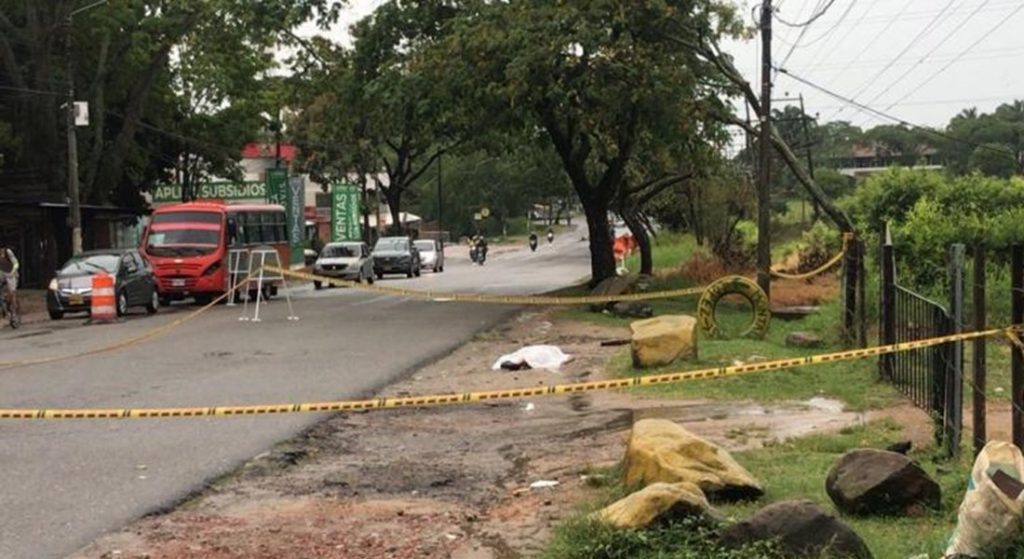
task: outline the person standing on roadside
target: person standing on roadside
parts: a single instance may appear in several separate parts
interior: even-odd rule
[[[6,293],[0,293],[0,296],[8,297],[9,305],[14,313],[18,307],[17,304],[17,297],[18,275],[20,264],[13,250],[5,243],[0,240],[0,275],[4,279],[5,289]]]

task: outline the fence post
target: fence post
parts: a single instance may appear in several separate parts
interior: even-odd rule
[[[862,239],[856,239],[857,253],[857,262],[858,286],[857,296],[858,304],[858,339],[860,348],[864,348],[868,346],[867,333],[867,320],[866,309],[867,305],[866,290],[866,277],[865,264],[867,245]]]
[[[843,308],[844,332],[847,343],[855,342],[856,338],[855,322],[856,314],[856,286],[857,278],[856,255],[856,238],[849,234],[844,240],[843,279],[842,285],[843,295]]]
[[[973,446],[975,455],[979,454],[986,443],[987,438],[986,425],[987,418],[986,409],[986,361],[987,341],[982,338],[976,338],[973,343],[972,362],[973,360],[972,399]],[[975,245],[973,265],[973,312],[974,331],[980,331],[986,329],[986,247],[982,242]]]
[[[881,250],[881,257],[880,266],[882,277],[880,288],[880,314],[879,345],[891,345],[896,343],[895,322],[895,267],[894,250],[890,233],[886,225]],[[880,374],[883,380],[893,380],[893,361],[894,357],[891,353],[880,356],[879,362]]]
[[[1011,401],[1012,435],[1013,443],[1019,448],[1024,448],[1024,415],[1022,411],[1024,404],[1024,352],[1014,344],[1011,348]],[[1011,319],[1012,325],[1020,325],[1024,320],[1024,244],[1013,244],[1011,251]]]
[[[959,457],[963,420],[963,352],[964,344],[962,340],[951,343],[947,353],[949,360],[947,364],[946,405],[945,414],[947,418],[947,434],[946,439],[949,457],[954,458]],[[949,310],[953,335],[964,331],[963,294],[965,254],[965,245],[955,244],[951,247],[950,260],[950,306]]]

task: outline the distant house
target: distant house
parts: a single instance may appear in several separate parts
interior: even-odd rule
[[[863,144],[854,146],[848,156],[833,159],[833,164],[841,174],[856,178],[867,176],[884,170],[893,166],[903,166],[917,169],[936,170],[944,168],[938,156],[938,150],[930,146],[919,146],[916,154],[908,155],[887,150],[876,144]]]

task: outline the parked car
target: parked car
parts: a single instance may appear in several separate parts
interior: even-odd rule
[[[409,237],[381,237],[376,243],[372,253],[374,270],[378,279],[382,278],[385,273],[404,273],[408,277],[419,276],[421,272],[420,255],[418,250]]]
[[[102,273],[114,276],[117,316],[124,316],[131,307],[144,307],[148,314],[155,314],[159,306],[159,295],[151,264],[136,249],[107,249],[84,252],[73,257],[64,264],[50,283],[47,293],[47,308],[50,318],[56,320],[71,312],[91,312],[92,276]]]
[[[361,282],[366,281],[374,283],[374,259],[367,245],[361,242],[352,241],[350,242],[339,242],[327,244],[321,252],[313,267],[314,273],[318,275]],[[314,281],[315,289],[321,289],[322,285],[321,281]]]
[[[418,240],[414,242],[414,246],[419,250],[421,259],[421,269],[430,269],[435,273],[444,271],[444,253],[442,245],[438,241],[432,240]]]

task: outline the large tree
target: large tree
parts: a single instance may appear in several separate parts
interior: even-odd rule
[[[665,127],[688,131],[677,136],[678,142],[718,126],[708,115],[713,110],[727,110],[717,83],[707,78],[715,69],[687,49],[678,48],[659,31],[671,21],[696,41],[703,35],[719,36],[738,30],[732,9],[715,1],[664,1],[652,0],[569,3],[527,0],[509,3],[476,2],[464,8],[445,39],[432,53],[438,76],[446,78],[451,96],[458,96],[461,105],[495,126],[544,130],[585,211],[591,255],[592,283],[615,275],[615,264],[607,217],[623,189],[644,185],[626,183],[643,143],[653,136],[664,138],[660,130]]]
[[[97,203],[141,204],[140,191],[169,178],[168,171],[185,163],[195,169],[195,161],[218,162],[206,167],[213,172],[225,172],[238,157],[242,143],[258,131],[259,123],[253,116],[264,109],[254,101],[261,76],[274,65],[272,48],[295,41],[291,29],[315,16],[323,25],[335,19],[339,3],[331,0],[277,0],[254,4],[246,0],[128,0],[106,3],[72,15],[83,3],[71,0],[0,0],[0,86],[0,121],[8,121],[18,142],[5,165],[37,174],[55,194],[63,191],[66,183],[65,142],[61,110],[70,77],[74,79],[77,99],[90,102],[90,126],[79,130],[79,167],[82,198]]]

